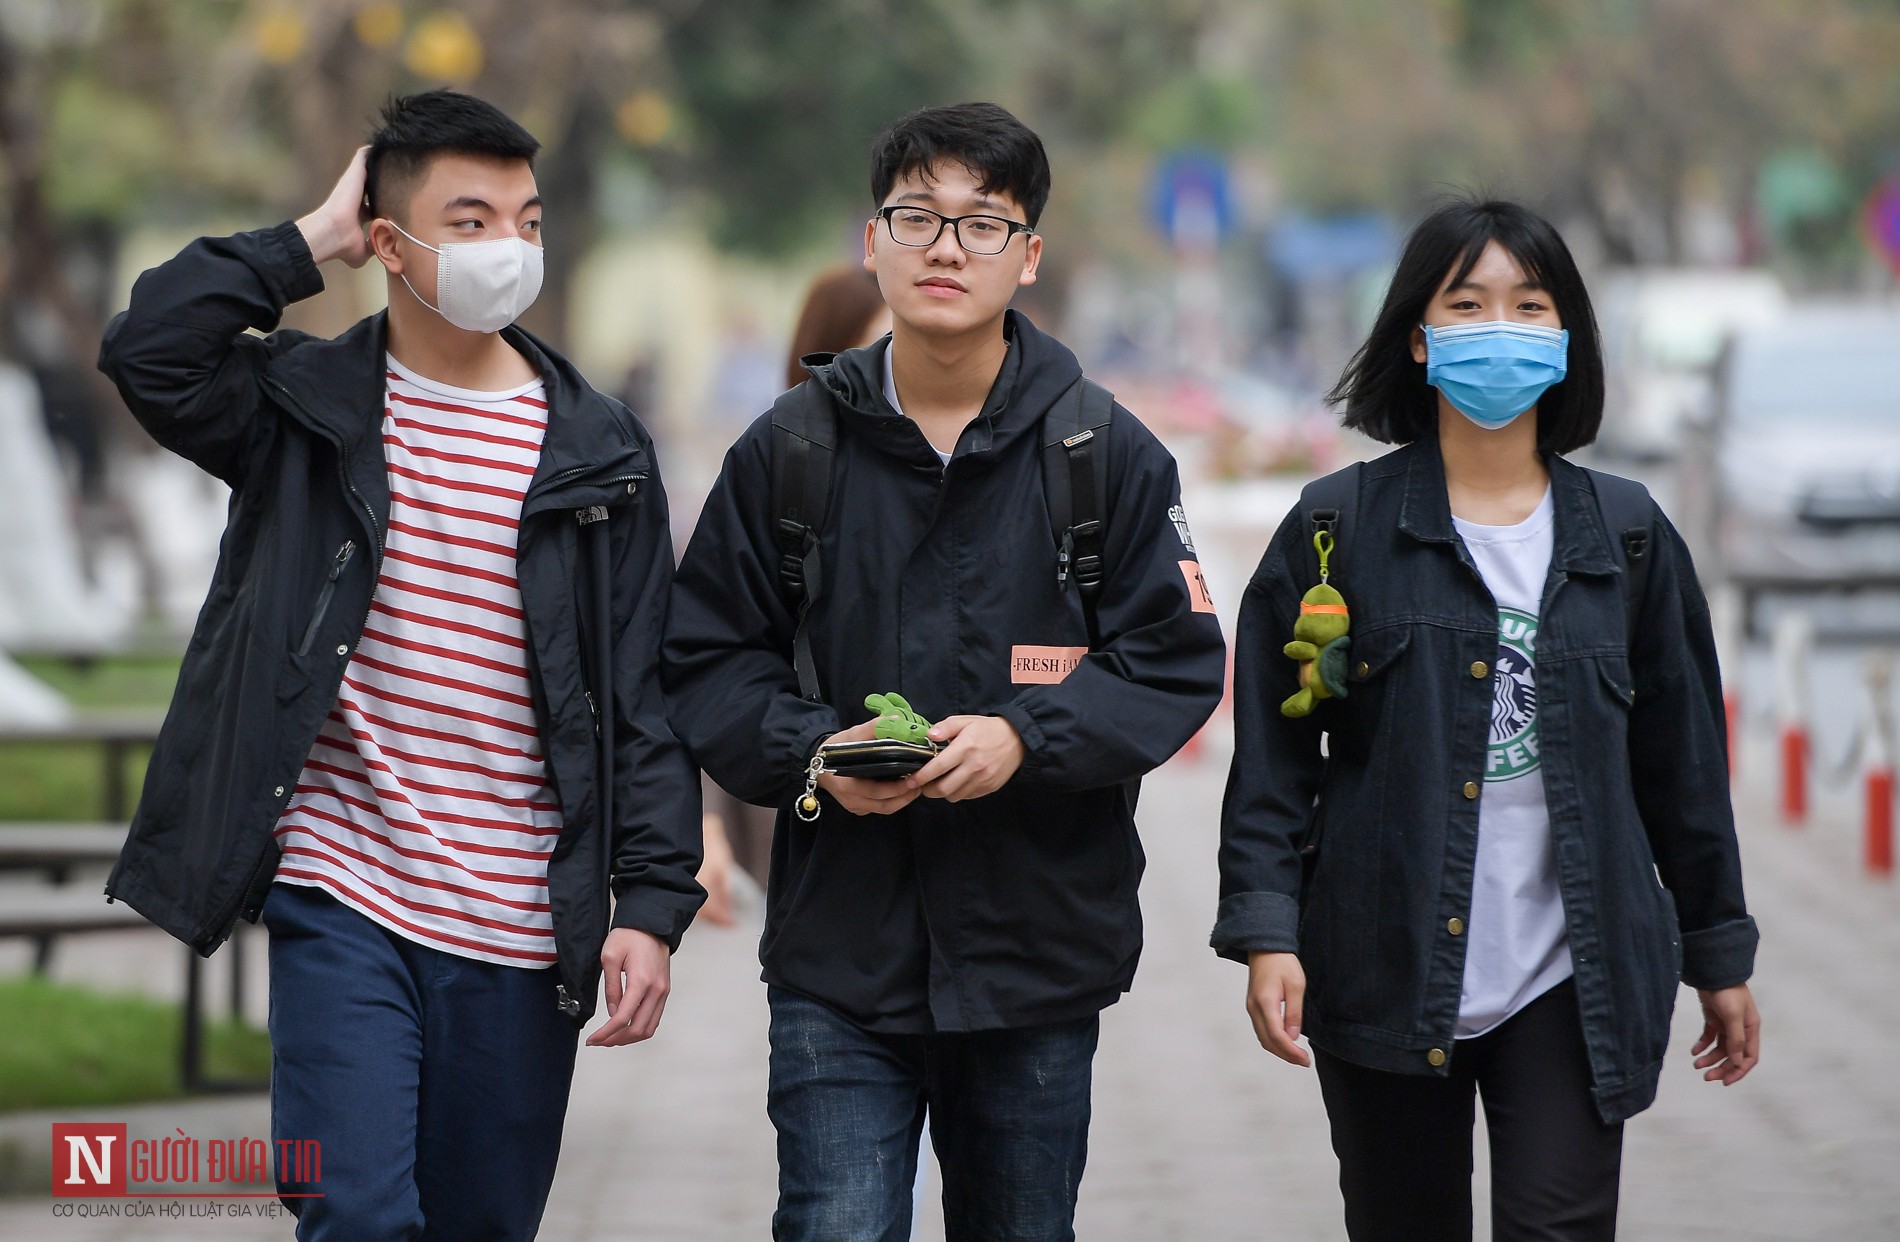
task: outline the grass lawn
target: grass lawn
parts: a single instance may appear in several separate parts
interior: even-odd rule
[[[0,1112],[119,1104],[180,1097],[183,1093],[180,1077],[181,1006],[133,995],[108,994],[33,978],[0,978]],[[265,1033],[225,1022],[208,1025],[205,1063],[208,1076],[263,1079],[270,1069],[270,1047]]]
[[[109,994],[28,977],[0,978],[0,1111],[113,1105],[182,1096],[179,1063],[183,1016],[179,1004],[133,995]],[[104,818],[101,750],[96,744],[0,745],[0,819],[88,820]],[[21,662],[82,710],[162,709],[169,701],[180,664],[178,657],[112,657],[82,664],[34,658]],[[266,1034],[227,1022],[211,1023],[206,1032],[205,1072],[220,1078],[262,1078],[269,1072],[270,1052]],[[128,761],[127,782],[136,791],[148,756],[135,752]]]
[[[77,743],[52,745],[0,745],[0,820],[97,820],[105,818],[103,799],[103,758],[99,746]],[[168,656],[109,657],[80,665],[57,659],[26,659],[20,663],[83,710],[163,709],[168,703],[178,674],[179,658]],[[143,780],[147,753],[139,749],[128,759],[126,779],[134,794]]]
[[[19,660],[22,667],[66,697],[78,709],[161,709],[169,704],[181,663],[181,657],[168,655],[111,656],[83,662],[52,658],[29,657]]]

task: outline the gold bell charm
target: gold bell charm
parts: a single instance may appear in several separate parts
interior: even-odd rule
[[[795,813],[801,821],[809,823],[818,819],[821,812],[821,804],[816,794],[818,778],[826,771],[822,754],[818,754],[813,757],[807,771],[805,791],[795,805]]]

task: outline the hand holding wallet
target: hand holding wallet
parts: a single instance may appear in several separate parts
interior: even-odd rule
[[[810,822],[818,817],[820,806],[816,795],[817,777],[826,773],[857,779],[897,780],[918,770],[935,757],[940,748],[928,737],[932,723],[915,712],[901,694],[870,694],[865,701],[866,707],[879,713],[872,740],[821,743],[808,769],[806,790],[795,808],[800,818]]]
[[[878,713],[873,740],[827,743],[818,749],[826,770],[842,776],[864,779],[897,779],[919,769],[938,753],[939,747],[928,738],[932,723],[914,711],[903,695],[893,693],[867,695],[864,706]]]

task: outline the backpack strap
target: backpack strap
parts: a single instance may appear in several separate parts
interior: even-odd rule
[[[1310,481],[1302,490],[1299,506],[1304,518],[1304,541],[1312,566],[1312,582],[1320,581],[1319,559],[1313,542],[1320,531],[1329,532],[1334,540],[1328,563],[1332,573],[1352,563],[1345,553],[1357,512],[1363,463],[1354,462],[1343,469]],[[1324,829],[1320,796],[1316,796],[1308,815],[1299,848],[1303,893],[1316,867]]]
[[[1363,463],[1355,462],[1341,470],[1308,482],[1301,493],[1300,507],[1305,517],[1305,542],[1312,557],[1313,581],[1319,581],[1318,555],[1312,546],[1314,537],[1321,531],[1328,531],[1333,538],[1332,565],[1349,564],[1343,553],[1357,511]]]
[[[808,380],[780,396],[772,408],[772,492],[773,534],[780,554],[778,573],[780,584],[794,604],[796,617],[793,658],[802,698],[814,702],[823,701],[809,635],[809,613],[824,589],[818,541],[830,509],[832,469],[837,441],[837,416],[831,400],[815,380]]]
[[[1653,559],[1653,530],[1656,507],[1646,487],[1638,482],[1592,469],[1588,471],[1606,533],[1610,534],[1617,561],[1623,570],[1626,617],[1626,650],[1633,649],[1641,609],[1646,593],[1649,569]]]
[[[1041,450],[1045,497],[1057,553],[1057,589],[1066,590],[1072,581],[1082,601],[1093,640],[1095,600],[1100,596],[1105,576],[1103,550],[1105,539],[1104,507],[1109,498],[1106,432],[1112,420],[1114,397],[1107,389],[1081,377],[1043,414]]]

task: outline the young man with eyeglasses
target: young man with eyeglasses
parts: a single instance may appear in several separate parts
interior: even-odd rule
[[[142,277],[106,335],[100,362],[154,440],[229,484],[233,496],[219,564],[150,765],[137,816],[106,890],[203,954],[216,950],[241,916],[269,927],[273,1135],[319,1152],[275,1171],[301,1239],[528,1239],[535,1235],[554,1177],[578,1040],[604,974],[610,1015],[586,1042],[625,1047],[654,1033],[670,987],[670,955],[701,902],[698,774],[667,724],[655,666],[673,560],[667,506],[647,432],[546,345],[512,324],[541,289],[541,198],[531,164],[539,142],[490,103],[452,91],[398,97],[320,208],[272,228],[198,241]],[[384,268],[389,306],[331,341],[277,326],[286,307],[323,289],[322,263],[360,267],[373,258]]]
[[[1069,1239],[1085,1152],[1098,1013],[1130,986],[1142,942],[1136,892],[1143,861],[1132,818],[1139,779],[1191,738],[1221,697],[1225,651],[1180,509],[1176,463],[1139,421],[1083,379],[1074,354],[1008,307],[1015,289],[1035,282],[1044,241],[1034,230],[1050,189],[1041,141],[1001,107],[981,103],[925,109],[898,120],[874,145],[865,257],[894,315],[891,336],[861,349],[806,359],[810,376],[732,447],[681,565],[668,624],[666,674],[675,727],[714,778],[742,798],[779,807],[761,955],[771,1012],[769,1112],[779,1135],[778,1239],[905,1239],[924,1114],[942,1169],[948,1238]],[[803,796],[820,744],[872,739],[866,695],[896,691],[936,724],[929,736],[941,751],[914,774],[890,781],[817,774],[816,797]]]

